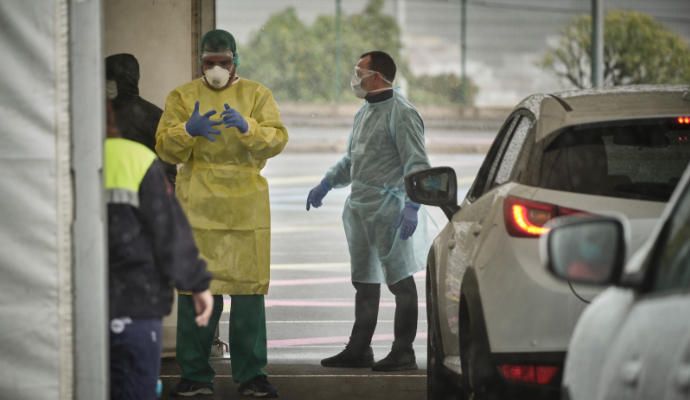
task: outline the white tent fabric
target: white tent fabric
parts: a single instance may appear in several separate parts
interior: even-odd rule
[[[74,397],[73,331],[71,228],[73,203],[70,164],[68,21],[67,0],[3,0],[0,4],[0,52],[3,56],[0,78],[0,190],[2,200],[0,204],[0,274],[0,397],[10,399],[70,399]]]

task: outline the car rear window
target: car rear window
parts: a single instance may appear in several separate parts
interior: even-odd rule
[[[549,189],[587,194],[633,199],[656,201],[667,201],[673,191],[690,159],[690,126],[674,118],[617,121],[568,127],[558,132],[546,140],[551,140],[542,154],[537,186]]]

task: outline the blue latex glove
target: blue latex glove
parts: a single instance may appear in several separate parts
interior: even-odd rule
[[[421,205],[411,202],[406,202],[405,206],[402,211],[399,217],[398,221],[396,225],[396,229],[400,227],[400,237],[402,240],[406,240],[411,237],[417,227],[418,221],[417,213]]]
[[[215,139],[212,135],[219,135],[220,131],[213,128],[213,127],[221,124],[221,121],[211,121],[210,117],[217,113],[214,109],[202,115],[199,114],[199,104],[198,100],[195,104],[194,110],[191,116],[185,126],[187,132],[192,136],[202,136],[214,143]]]
[[[322,200],[331,189],[332,188],[325,178],[317,185],[312,189],[311,189],[308,195],[306,206],[306,210],[309,211],[311,205],[315,208],[319,208],[322,204]]]
[[[225,110],[221,114],[224,123],[226,128],[235,127],[243,134],[248,131],[248,124],[241,114],[236,110],[232,108],[227,104],[224,104]]]

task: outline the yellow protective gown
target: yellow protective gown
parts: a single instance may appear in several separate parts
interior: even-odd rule
[[[210,288],[214,294],[267,294],[270,275],[270,212],[267,180],[259,174],[267,159],[279,154],[287,144],[288,134],[280,118],[279,110],[270,90],[255,81],[239,79],[223,90],[214,90],[206,86],[201,78],[173,90],[167,97],[165,108],[156,133],[156,151],[165,162],[180,164],[176,184],[176,193],[191,224],[197,245],[213,276]],[[221,132],[213,143],[203,137],[192,137],[186,132],[185,125],[192,113],[196,101],[200,102],[200,115],[212,110],[218,111],[211,120],[221,120],[220,115],[226,103],[237,110],[247,121],[249,128],[244,135],[236,128],[225,128],[223,124],[216,126]]]

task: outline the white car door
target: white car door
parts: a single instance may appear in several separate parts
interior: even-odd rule
[[[470,191],[452,220],[452,233],[447,242],[448,254],[445,271],[439,271],[444,278],[438,288],[441,314],[445,316],[445,321],[441,319],[441,331],[446,333],[443,338],[443,345],[447,356],[446,365],[457,370],[459,365],[458,327],[459,297],[462,283],[467,267],[471,265],[484,238],[485,227],[492,219],[494,213],[496,190],[489,190],[495,186],[496,175],[500,173],[507,178],[517,158],[515,148],[519,149],[529,125],[529,120],[516,113],[507,120],[487,156]],[[505,153],[511,153],[508,169],[502,162]],[[516,127],[522,128],[519,135],[515,135]]]
[[[639,294],[609,352],[599,389],[599,399],[690,399],[690,185],[686,185],[684,193],[680,197],[659,235],[651,254],[647,279],[648,286],[644,292]]]

